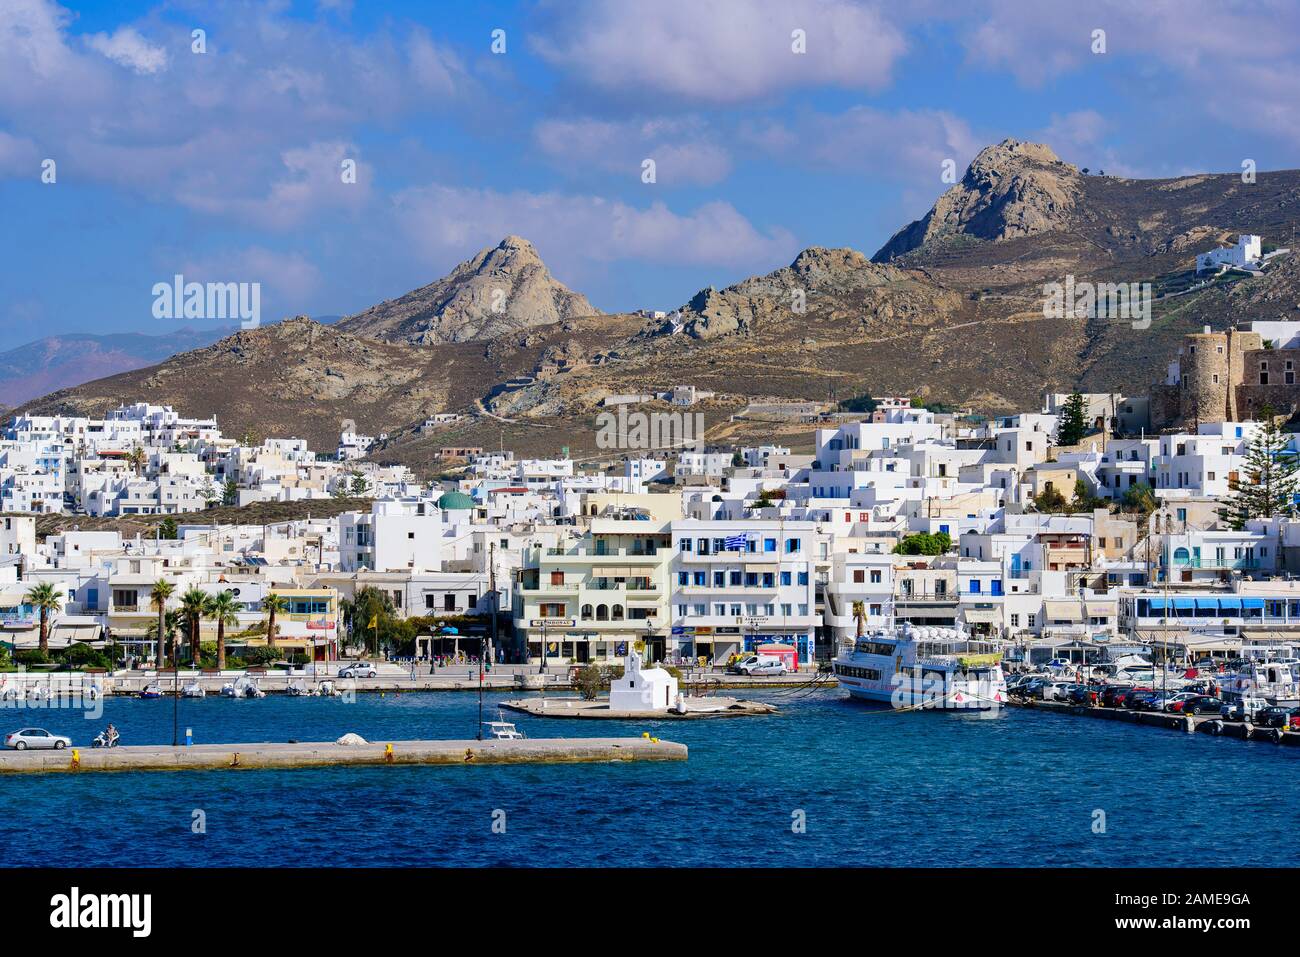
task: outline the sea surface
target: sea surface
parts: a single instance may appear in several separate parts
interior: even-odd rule
[[[266,771],[132,772],[0,777],[0,865],[91,866],[608,866],[1055,866],[1296,865],[1300,749],[1013,709],[985,719],[972,714],[896,713],[852,703],[838,690],[754,692],[782,708],[779,715],[718,720],[609,722],[506,716],[530,737],[637,736],[643,732],[690,745],[686,763],[596,765],[342,768]],[[354,703],[337,699],[181,700],[179,726],[193,728],[196,743],[332,740],[349,731],[371,740],[474,737],[479,705],[475,692],[360,694]],[[121,728],[124,744],[172,742],[173,701],[108,698],[98,722],[71,711],[0,712],[5,732],[30,723],[69,735],[82,748],[108,720]],[[485,695],[489,721],[503,695]]]

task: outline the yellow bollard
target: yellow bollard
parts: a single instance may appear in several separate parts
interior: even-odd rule
[[[80,754],[79,749],[73,749],[71,759],[71,768],[75,770],[80,768]]]
[[[643,732],[642,735],[643,739],[647,739],[650,737],[649,732]]]
[[[385,749],[384,755],[386,763],[393,763],[394,755],[393,747],[392,743],[387,743]]]

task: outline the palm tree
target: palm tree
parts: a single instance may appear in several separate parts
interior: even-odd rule
[[[24,602],[39,610],[40,616],[39,648],[42,654],[49,652],[49,613],[61,610],[63,594],[48,583],[41,583],[32,587],[24,596]]]
[[[866,619],[865,604],[859,600],[852,603],[852,613],[855,619],[856,627],[856,637],[859,638],[863,637],[865,630],[865,623]]]
[[[147,456],[142,446],[136,443],[126,458],[128,463],[132,465],[137,476],[139,477],[147,460]]]
[[[217,624],[217,633],[216,648],[217,652],[216,665],[218,670],[224,670],[226,660],[225,637],[225,629],[227,625],[235,625],[238,621],[236,614],[239,609],[239,605],[235,600],[232,591],[225,590],[213,597],[210,606],[210,614],[215,620]]]
[[[159,662],[160,668],[165,659],[168,648],[173,648],[173,654],[176,635],[185,623],[182,612],[177,609],[172,609],[165,612],[162,622],[163,627],[161,631],[163,643],[164,656]],[[147,628],[147,636],[157,641],[159,633],[159,623],[151,622]]]
[[[287,612],[288,604],[284,597],[273,592],[267,594],[263,601],[263,605],[268,614],[267,627],[267,639],[268,647],[275,647],[276,623],[276,613]]]
[[[191,664],[197,664],[199,660],[199,637],[202,618],[209,614],[209,608],[210,596],[200,588],[192,587],[181,596],[181,611],[187,621],[190,640]]]
[[[165,618],[167,601],[171,598],[175,591],[175,583],[160,577],[153,585],[150,595],[152,603],[158,611],[157,642],[156,659],[157,667],[161,669],[164,659],[165,651],[164,642],[167,630]]]

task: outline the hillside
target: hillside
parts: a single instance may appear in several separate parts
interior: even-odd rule
[[[592,450],[603,399],[615,394],[660,392],[685,383],[716,394],[700,406],[713,438],[769,438],[808,430],[796,417],[783,424],[746,408],[752,400],[834,401],[866,393],[916,395],[996,413],[1035,406],[1043,391],[1074,388],[1142,392],[1162,374],[1185,332],[1251,318],[1300,318],[1300,269],[1294,257],[1282,257],[1263,276],[1192,288],[1194,254],[1249,230],[1278,246],[1290,246],[1300,217],[1300,171],[1263,172],[1249,185],[1230,173],[1147,181],[1089,174],[1061,162],[1047,146],[1009,140],[986,148],[925,217],[901,229],[871,258],[853,249],[808,248],[783,267],[724,288],[700,290],[664,320],[595,312],[585,298],[555,282],[531,245],[515,236],[482,251],[441,280],[326,327],[302,318],[236,335],[153,366],[51,393],[26,409],[98,412],[125,400],[169,403],[191,414],[216,414],[228,432],[305,436],[320,448],[331,448],[344,418],[366,431],[392,434],[375,456],[436,470],[439,446],[508,444],[522,451]],[[1044,318],[1044,284],[1068,278],[1093,282],[1152,283],[1158,296],[1149,328],[1136,329],[1130,321]],[[419,422],[440,410],[466,413],[453,425],[420,432]],[[502,311],[493,311],[492,293],[507,289]]]

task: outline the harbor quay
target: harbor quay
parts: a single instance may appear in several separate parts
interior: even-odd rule
[[[184,746],[121,746],[108,749],[71,748],[41,751],[0,751],[0,774],[106,771],[227,770],[280,769],[356,765],[383,765],[566,764],[653,761],[686,761],[688,753],[687,745],[650,738],[560,738],[368,742],[356,744],[333,742],[238,743]]]
[[[1193,733],[1205,733],[1235,738],[1246,741],[1259,741],[1300,747],[1300,733],[1280,728],[1260,727],[1249,721],[1230,720],[1213,715],[1173,714],[1130,710],[1125,708],[1091,707],[1056,701],[1043,701],[1010,697],[1009,702],[1012,706],[1061,715],[1088,717]]]

